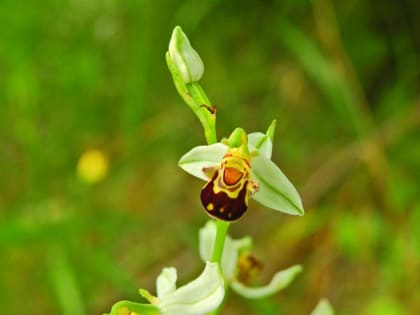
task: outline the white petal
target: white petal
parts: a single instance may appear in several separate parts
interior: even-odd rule
[[[218,143],[210,145],[204,146],[199,146],[195,147],[185,154],[181,158],[179,162],[179,166],[188,173],[201,179],[207,181],[208,177],[204,174],[203,169],[205,167],[219,166],[223,157],[227,151],[227,146],[221,143]]]
[[[297,215],[303,215],[304,213],[302,202],[300,197],[297,191],[293,185],[278,167],[270,160],[263,156],[258,156],[251,160],[252,167],[251,170],[251,176],[255,179],[259,186],[259,190],[253,197],[255,200],[268,207],[288,214]]]
[[[248,250],[251,246],[252,241],[250,237],[245,237],[237,240],[233,240],[229,235],[227,235],[225,241],[224,249],[223,250],[221,266],[224,278],[228,281],[232,280],[235,275],[236,271],[237,262],[239,254],[243,249],[248,248]],[[213,251],[215,241],[216,237],[216,231],[217,227],[215,221],[209,220],[204,227],[200,229],[199,234],[199,244],[200,256],[203,261],[207,261],[211,259]]]
[[[160,309],[163,315],[204,315],[218,308],[223,300],[224,294],[224,281],[217,263],[207,262],[204,270],[200,276],[191,282],[183,286],[159,299],[157,305]]]
[[[301,272],[302,267],[298,265],[295,265],[287,269],[276,273],[269,284],[265,286],[259,287],[248,287],[241,283],[237,281],[232,282],[231,285],[232,289],[243,297],[251,299],[258,298],[266,297],[274,294],[286,287],[291,283],[297,274]]]
[[[168,268],[164,268],[158,277],[156,282],[157,290],[157,295],[159,298],[164,296],[170,293],[175,291],[176,287],[177,273],[176,268],[172,267]]]
[[[249,151],[251,152],[256,151],[261,155],[265,156],[266,158],[271,159],[272,151],[272,142],[269,137],[265,134],[261,132],[256,132],[248,134],[248,141]]]
[[[331,305],[327,299],[321,299],[311,314],[312,315],[334,315],[334,311]]]
[[[203,261],[210,261],[212,256],[213,249],[216,236],[216,228],[217,230],[216,223],[212,220],[210,220],[206,222],[206,223],[199,231],[199,250],[200,256]]]

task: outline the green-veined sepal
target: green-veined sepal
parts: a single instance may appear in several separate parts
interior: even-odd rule
[[[295,265],[285,270],[277,272],[273,277],[269,284],[265,286],[257,287],[250,287],[246,286],[238,281],[231,282],[231,286],[234,291],[243,297],[251,299],[267,297],[272,295],[278,292],[289,285],[293,281],[297,274],[302,271],[302,267],[299,265]]]
[[[203,168],[211,167],[215,167],[219,166],[222,159],[228,150],[227,146],[221,143],[218,143],[210,145],[202,146],[198,146],[192,149],[180,158],[179,166],[188,173],[194,176],[206,181],[209,179],[205,173],[203,172]]]
[[[302,202],[300,197],[297,191],[293,185],[279,168],[270,160],[261,155],[252,159],[251,178],[257,182],[259,186],[259,191],[252,197],[257,201],[263,205],[281,212],[293,215],[303,215],[304,213]]]

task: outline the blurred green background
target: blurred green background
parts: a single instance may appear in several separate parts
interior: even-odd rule
[[[308,314],[321,297],[328,297],[338,314],[387,315],[420,315],[420,110],[420,6],[417,0],[390,1],[332,0],[238,1],[206,0],[202,1],[32,0],[1,0],[0,13],[0,300],[1,314],[100,314],[120,299],[141,300],[136,291],[140,287],[155,291],[155,278],[163,266],[177,266],[181,284],[195,277],[202,269],[197,250],[197,230],[208,219],[199,202],[200,181],[182,172],[176,165],[180,156],[192,147],[205,142],[200,124],[177,94],[163,58],[174,26],[180,24],[205,62],[206,72],[201,84],[218,110],[218,137],[226,136],[238,125],[250,132],[266,129],[272,119],[278,119],[273,158],[295,184],[304,199],[305,217],[293,217],[273,212],[252,201],[246,215],[230,229],[234,237],[254,236],[256,254],[264,263],[261,281],[267,281],[275,271],[300,262],[305,269],[292,285],[272,298],[250,302],[231,294],[222,314],[254,314],[293,315]],[[77,176],[76,170],[79,157],[90,148],[100,150],[109,161],[109,169],[103,180],[90,185]]]

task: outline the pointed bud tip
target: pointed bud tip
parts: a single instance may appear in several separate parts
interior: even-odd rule
[[[273,120],[270,125],[268,129],[267,130],[266,134],[270,139],[273,143],[274,136],[276,125],[276,120]]]

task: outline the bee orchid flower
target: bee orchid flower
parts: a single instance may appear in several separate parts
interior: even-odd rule
[[[294,265],[284,270],[280,271],[275,274],[270,282],[266,285],[258,287],[249,286],[248,283],[253,274],[261,268],[261,264],[249,254],[252,246],[252,240],[249,236],[239,239],[232,239],[228,234],[225,240],[221,263],[221,267],[225,280],[237,294],[250,299],[261,298],[273,295],[289,285],[302,270],[301,265]],[[211,220],[206,223],[204,227],[200,229],[199,236],[199,242],[200,256],[203,261],[208,260],[211,256],[216,237],[216,225],[215,221]]]
[[[172,267],[163,269],[156,282],[157,290],[157,296],[154,296],[147,291],[142,289],[139,290],[140,294],[150,302],[150,304],[144,304],[128,301],[120,301],[113,305],[110,313],[105,315],[197,315],[204,315],[217,309],[223,300],[224,294],[224,281],[219,267],[217,263],[207,262],[205,268],[201,275],[194,280],[183,286],[176,288],[177,273],[175,268]]]
[[[207,182],[201,192],[201,201],[207,213],[212,217],[226,221],[234,221],[240,218],[247,210],[249,197],[267,207],[290,215],[304,215],[302,202],[297,190],[276,164],[271,161],[272,147],[272,142],[275,126],[274,120],[265,134],[261,132],[251,133],[247,135],[243,129],[237,127],[228,138],[214,144],[195,147],[180,158],[179,165],[185,171]]]

